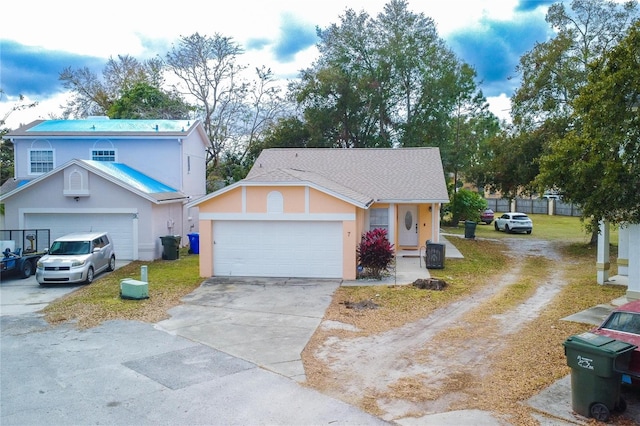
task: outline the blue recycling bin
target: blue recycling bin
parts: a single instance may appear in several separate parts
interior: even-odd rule
[[[195,254],[199,254],[199,234],[197,233],[189,233],[191,234],[187,234],[189,239],[190,249],[189,249],[191,253]]]

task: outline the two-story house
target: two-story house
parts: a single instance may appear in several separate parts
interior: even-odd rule
[[[79,120],[38,120],[5,135],[14,145],[14,178],[7,181],[0,189],[0,202],[5,204],[5,229],[50,229],[51,240],[68,233],[82,231],[107,231],[111,233],[118,259],[152,260],[162,257],[161,235],[181,235],[183,245],[188,242],[187,233],[198,232],[198,208],[186,208],[187,201],[203,196],[206,192],[206,149],[208,145],[206,134],[201,122],[182,120],[111,120],[104,117]]]

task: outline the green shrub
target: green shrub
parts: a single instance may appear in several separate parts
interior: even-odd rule
[[[465,189],[461,189],[452,196],[452,201],[450,206],[452,217],[452,223],[454,226],[461,220],[479,221],[482,210],[483,212],[487,207],[487,202],[481,195],[476,192]]]

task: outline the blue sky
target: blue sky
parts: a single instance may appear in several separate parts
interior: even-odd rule
[[[0,102],[0,114],[5,115],[21,93],[29,100],[40,102],[37,108],[11,115],[7,123],[10,128],[60,112],[59,106],[65,102],[67,96],[58,78],[59,73],[66,67],[78,68],[86,66],[100,74],[108,57],[126,54],[142,59],[165,54],[180,36],[185,36],[198,32],[204,35],[220,34],[231,37],[246,50],[238,61],[253,68],[263,65],[269,67],[282,79],[295,79],[300,69],[308,67],[316,57],[316,26],[323,28],[339,21],[347,7],[374,16],[383,11],[385,0],[326,0],[313,2],[294,0],[234,0],[230,2],[183,0],[168,6],[165,2],[113,0],[109,2],[88,2],[80,0],[21,0],[2,5],[3,16],[8,17],[0,28],[0,86],[5,92]],[[423,13],[435,21],[439,34],[459,57],[476,68],[483,92],[489,99],[495,114],[505,117],[509,99],[518,83],[515,68],[521,55],[549,37],[549,29],[544,17],[551,0],[408,0],[409,9],[417,13]]]

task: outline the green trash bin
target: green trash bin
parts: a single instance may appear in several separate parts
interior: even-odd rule
[[[179,245],[182,238],[178,235],[169,235],[160,237],[163,247],[162,259],[167,260],[175,260],[179,258]]]
[[[621,396],[621,389],[622,373],[628,371],[631,355],[637,346],[601,335],[587,332],[569,337],[563,344],[568,365],[571,369],[571,395],[572,407],[575,412],[586,417],[592,417],[599,421],[606,422],[609,418],[612,411],[623,412],[626,408],[626,403]]]
[[[474,221],[466,220],[465,223],[465,238],[470,239],[475,239],[475,234],[477,223]]]

